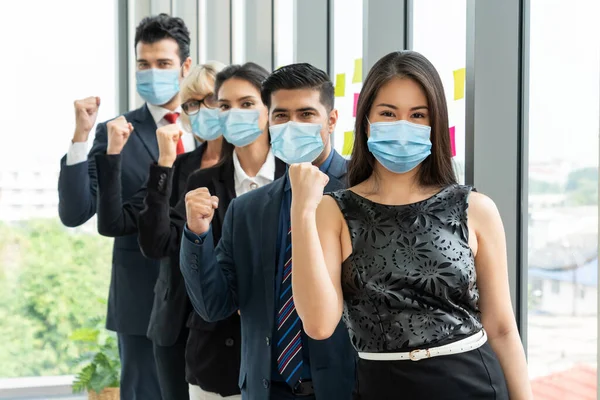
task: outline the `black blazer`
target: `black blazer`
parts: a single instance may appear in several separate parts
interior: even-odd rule
[[[164,306],[164,324],[173,323],[174,314],[178,314],[183,311],[167,305],[168,301],[184,297],[188,299],[179,267],[179,256],[181,240],[185,223],[185,200],[184,195],[187,191],[202,187],[208,188],[211,193],[219,197],[219,205],[214,218],[215,240],[219,240],[220,226],[230,202],[235,196],[234,171],[233,160],[229,157],[215,167],[195,171],[189,177],[187,186],[175,207],[169,207],[167,200],[171,191],[169,169],[161,172],[157,167],[150,174],[144,210],[139,214],[139,242],[142,250],[148,257],[161,258],[168,257],[169,268],[162,268],[158,281],[155,302],[163,302]],[[237,382],[239,374],[241,337],[239,317],[236,312],[220,322],[206,322],[194,312],[189,314],[187,326],[191,328],[187,345],[186,358],[187,362],[186,375],[188,382],[199,386],[206,390],[227,396],[239,393]],[[275,178],[282,176],[285,172],[285,165],[281,160],[276,160]]]
[[[98,191],[97,218],[98,230],[101,235],[112,237],[117,237],[138,232],[138,218],[140,213],[144,208],[144,201],[148,188],[148,183],[144,184],[127,202],[122,202],[121,187],[118,183],[121,173],[122,155],[96,155],[96,163],[98,174]],[[146,335],[155,343],[161,346],[172,346],[176,341],[187,319],[191,309],[185,290],[180,283],[180,270],[172,279],[170,260],[164,257],[160,262],[159,276],[154,289],[155,294]],[[206,144],[202,144],[193,151],[178,156],[172,168],[161,167],[154,164],[150,166],[149,182],[151,186],[155,185],[160,181],[160,177],[166,174],[169,188],[169,203],[174,206],[179,199],[183,197],[188,176],[194,171],[200,168],[203,154],[206,148]]]
[[[203,243],[198,244],[186,238],[182,238],[181,253],[181,268],[191,302],[198,313],[209,321],[218,321],[228,317],[239,308],[243,328],[241,369],[238,383],[246,400],[261,400],[269,398],[272,363],[274,312],[277,246],[280,208],[284,191],[285,179],[281,178],[269,185],[255,190],[232,201],[227,211],[221,232],[214,223]],[[311,373],[317,399],[350,400],[353,392],[356,354],[350,343],[347,329],[341,321],[330,339],[320,341],[308,339]],[[325,191],[335,191],[345,187],[346,162],[339,154],[335,154],[327,173],[330,178]],[[217,233],[222,234],[218,246],[214,237]],[[192,183],[195,174],[189,178]]]
[[[139,250],[136,232],[130,234],[116,238],[114,242],[111,280],[109,292],[107,319],[106,325],[108,329],[122,333],[136,335],[146,335],[154,294],[154,287],[158,274],[158,262],[144,257]],[[66,156],[62,159],[58,185],[59,201],[59,215],[63,224],[70,227],[75,227],[87,222],[97,211],[97,191],[98,179],[95,156],[106,153],[107,145],[107,134],[106,121],[97,125],[95,139],[87,161],[71,166],[66,166]],[[122,167],[118,179],[123,201],[130,199],[148,178],[148,166],[158,159],[158,148],[156,136],[156,125],[146,105],[123,115],[132,124],[134,129],[122,152]]]

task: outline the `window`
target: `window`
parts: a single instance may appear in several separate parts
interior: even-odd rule
[[[591,1],[530,0],[529,86],[525,88],[529,99],[528,122],[529,141],[528,264],[529,283],[538,279],[551,280],[551,296],[545,296],[533,303],[530,294],[528,316],[528,359],[534,394],[538,400],[550,399],[546,393],[559,393],[566,399],[596,398],[597,338],[598,222],[598,145],[600,97],[600,25],[596,22],[600,11],[600,3]]]
[[[253,61],[251,60],[246,60],[246,26],[245,22],[246,14],[246,0],[232,0],[231,7],[232,45],[232,64],[242,64],[248,61]]]
[[[287,65],[294,63],[295,41],[295,0],[275,0],[274,5],[274,16],[275,20],[274,33],[274,54],[275,58],[274,63],[275,69]]]
[[[87,231],[65,229],[58,219],[56,201],[57,174],[61,157],[67,152],[74,129],[73,100],[98,95],[101,99],[98,121],[103,121],[116,116],[116,44],[117,40],[116,1],[78,0],[58,0],[53,2],[37,1],[32,3],[16,1],[1,2],[0,13],[6,17],[0,27],[0,36],[19,40],[3,40],[3,50],[13,60],[0,63],[0,86],[3,91],[1,108],[11,110],[11,118],[3,118],[3,129],[8,132],[22,132],[24,122],[30,125],[26,135],[4,135],[0,151],[0,170],[12,172],[6,183],[13,195],[0,198],[0,342],[0,380],[7,378],[70,375],[76,372],[70,363],[80,355],[81,348],[69,340],[69,335],[91,319],[105,316],[110,274],[112,240],[98,236],[93,221],[89,222]],[[32,108],[32,96],[39,97],[42,105]]]
[[[421,0],[413,2],[413,17],[412,48],[427,57],[436,68],[443,82],[448,106],[449,116],[450,137],[454,156],[454,165],[457,177],[460,183],[464,183],[465,147],[465,109],[466,43],[466,0]]]
[[[354,124],[356,108],[356,104],[362,85],[363,7],[363,0],[334,0],[332,16],[330,22],[333,26],[333,72],[332,77],[335,87],[335,106],[339,112],[339,117],[334,135],[334,148],[344,156],[350,156],[352,151],[354,136]]]
[[[551,283],[551,290],[552,294],[556,294],[556,295],[560,294],[560,281],[554,280],[552,280]]]

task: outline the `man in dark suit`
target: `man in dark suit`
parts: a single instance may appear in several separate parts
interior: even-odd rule
[[[196,189],[186,195],[187,224],[182,241],[180,264],[190,299],[197,312],[208,321],[222,320],[239,309],[242,328],[242,359],[239,382],[245,400],[311,399],[344,400],[351,399],[354,386],[355,353],[350,344],[346,329],[341,323],[332,337],[323,341],[312,340],[304,332],[294,306],[289,276],[291,272],[290,217],[291,192],[288,174],[271,184],[234,199],[230,204],[223,224],[220,243],[214,247],[211,220],[220,200],[205,188]],[[338,115],[334,107],[334,90],[327,74],[307,64],[294,64],[275,71],[263,84],[262,97],[269,110],[272,151],[277,157],[291,163],[310,161],[330,177],[326,191],[338,190],[345,187],[346,161],[332,149],[330,140]]]
[[[183,20],[162,14],[158,16],[145,18],[137,27],[135,38],[137,65],[136,81],[138,93],[147,102],[141,108],[131,111],[108,122],[98,124],[93,146],[86,158],[85,154],[88,136],[96,120],[100,99],[93,97],[75,102],[76,118],[76,128],[71,147],[61,162],[59,181],[59,215],[64,225],[71,227],[79,226],[91,218],[96,211],[97,174],[94,156],[98,154],[118,154],[121,147],[123,159],[121,178],[123,200],[130,198],[144,183],[148,176],[148,166],[158,160],[156,128],[177,121],[179,105],[179,82],[188,73],[191,62],[189,51],[190,37]],[[121,399],[126,400],[145,400],[160,399],[161,395],[151,341],[145,337],[154,296],[153,290],[158,274],[158,262],[144,258],[139,249],[136,234],[115,238],[106,328],[117,332],[122,367],[121,380]],[[190,136],[178,145],[178,153],[190,149]]]

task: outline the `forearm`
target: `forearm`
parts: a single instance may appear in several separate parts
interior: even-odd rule
[[[94,214],[96,210],[95,205],[95,197],[91,192],[89,175],[88,174],[88,162],[69,166],[68,167],[63,160],[59,177],[58,188],[59,202],[58,209],[61,222],[68,227],[76,227],[81,225],[88,221]]]
[[[95,156],[98,176],[97,213],[97,220],[98,232],[102,235],[112,237],[122,236],[137,232],[137,216],[139,212],[139,208],[131,200],[123,204],[122,193],[121,173],[122,167],[122,160],[121,155],[110,155],[103,154]]]
[[[292,231],[292,281],[294,300],[297,311],[303,322],[304,328],[308,335],[316,339],[324,339],[331,336],[341,317],[340,300],[333,284],[327,268],[318,232],[315,213],[296,210],[292,207],[291,221]]]
[[[211,322],[225,319],[237,310],[233,294],[229,286],[228,280],[223,270],[217,262],[211,235],[207,236],[203,243],[195,243],[184,234],[181,242],[180,267],[191,303],[197,313],[205,320]]]
[[[171,214],[170,199],[172,188],[172,170],[154,165],[150,167],[150,171],[146,196],[144,200],[144,208],[140,213],[138,219],[138,231],[140,248],[147,257],[157,259],[165,257],[178,252],[181,238],[177,227],[171,219]]]
[[[526,359],[522,344],[517,330],[515,329],[507,334],[496,337],[491,337],[489,340],[491,346],[497,356],[505,376],[509,392],[509,396],[511,400],[531,400],[533,397],[529,380]]]

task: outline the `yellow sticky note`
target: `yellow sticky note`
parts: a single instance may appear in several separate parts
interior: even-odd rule
[[[335,90],[335,96],[338,97],[344,97],[345,95],[345,83],[346,77],[344,73],[340,74],[336,74]]]
[[[362,58],[358,59],[355,59],[354,68],[354,73],[352,82],[354,83],[358,83],[362,82]]]
[[[462,68],[457,70],[453,71],[454,79],[454,100],[458,100],[464,98],[465,94],[466,68]]]
[[[342,151],[342,155],[345,156],[350,156],[352,153],[354,141],[354,132],[352,131],[346,131],[348,132],[344,132],[344,141]]]

